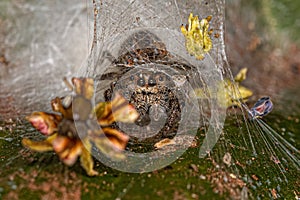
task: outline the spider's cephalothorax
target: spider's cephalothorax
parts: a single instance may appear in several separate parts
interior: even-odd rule
[[[175,135],[179,125],[183,103],[183,96],[182,91],[178,90],[173,78],[178,76],[178,70],[183,74],[190,68],[188,65],[179,63],[167,50],[165,44],[161,42],[157,36],[150,32],[146,31],[140,31],[133,34],[124,42],[118,55],[121,55],[112,61],[113,66],[119,70],[112,72],[108,72],[102,75],[100,80],[113,80],[111,88],[104,90],[104,97],[107,102],[112,99],[114,93],[118,93],[125,97],[137,110],[140,116],[134,125],[126,125],[126,128],[121,124],[114,124],[131,136],[131,139],[135,141],[151,141],[155,142],[164,138],[170,138]],[[173,69],[177,70],[175,74]]]
[[[164,62],[169,61],[172,57],[166,49],[165,44],[161,42],[159,38],[155,35],[147,31],[139,31],[130,36],[124,43],[119,53],[120,57],[113,62],[117,65],[125,65],[129,67],[146,63],[151,63]]]

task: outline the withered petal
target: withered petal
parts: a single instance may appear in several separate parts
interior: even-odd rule
[[[110,102],[107,102],[103,104],[102,105],[98,104],[99,106],[99,110],[96,110],[96,114],[98,121],[98,123],[102,126],[106,126],[111,124],[116,121],[115,120],[114,117],[112,113],[112,106]]]
[[[115,97],[111,103],[112,105],[112,109],[113,115],[116,121],[127,123],[133,123],[139,116],[138,112],[135,110],[134,106],[130,105],[126,99],[119,94],[117,93]]]
[[[70,151],[70,150],[71,149],[68,148],[64,149],[64,150],[60,152],[56,152],[58,155],[61,161],[62,160],[63,162],[64,158],[66,158],[67,157]],[[66,164],[65,161],[64,163]]]
[[[62,103],[62,99],[58,97],[57,97],[51,100],[51,102],[52,110],[56,112],[58,112],[62,114],[64,118],[69,119],[73,119],[72,105],[70,105],[66,108],[64,107]]]
[[[83,146],[80,140],[77,140],[75,144],[71,147],[68,149],[67,149],[61,153],[58,154],[63,162],[67,165],[69,166],[73,165],[76,161],[78,157],[79,156],[81,155]]]
[[[46,140],[42,141],[33,141],[29,139],[25,138],[23,138],[22,143],[23,146],[28,148],[34,151],[41,152],[49,151],[53,150],[52,144],[50,142]]]
[[[88,142],[84,142],[84,147],[82,147],[82,152],[80,157],[80,161],[81,165],[85,170],[89,176],[93,176],[98,175],[98,172],[93,169],[94,165],[93,159],[90,152],[91,150],[91,144]]]
[[[133,105],[127,104],[117,110],[113,113],[115,120],[115,121],[127,123],[132,123],[136,121],[139,116],[139,114],[135,109]]]
[[[124,150],[126,146],[129,139],[129,136],[116,129],[110,128],[104,128],[102,129],[104,133],[112,143],[114,146],[118,148]]]
[[[63,152],[65,150],[69,147],[73,145],[72,144],[73,141],[67,137],[63,136],[59,136],[55,138],[52,143],[54,151],[57,153]]]
[[[120,160],[125,158],[125,156],[121,149],[115,146],[105,135],[102,131],[98,130],[96,131],[89,131],[89,140],[94,143],[97,148],[104,154],[111,159],[116,160]]]
[[[94,82],[92,78],[79,78],[73,77],[72,80],[73,86],[74,84],[76,94],[84,96],[85,98],[90,100],[93,97],[94,93]]]
[[[102,102],[98,103],[94,108],[93,111],[96,115],[97,119],[99,120],[105,116],[105,114],[106,116],[108,111],[109,111],[107,107],[109,106],[106,104],[111,104],[108,102]]]
[[[234,78],[235,82],[238,82],[239,83],[245,80],[246,79],[246,75],[248,70],[247,68],[242,68]]]
[[[116,94],[116,95],[112,102],[110,103],[100,103],[96,106],[95,110],[98,121],[98,123],[102,126],[106,126],[111,124],[116,121],[127,123],[133,123],[139,116],[138,112],[135,110],[134,106],[130,105],[125,98],[118,94]]]
[[[26,118],[32,125],[33,126],[44,135],[50,135],[57,131],[57,128],[58,124],[61,120],[62,119],[60,115],[47,113],[45,112],[33,112],[32,114],[26,117]]]
[[[87,120],[90,116],[93,109],[93,106],[90,100],[87,99],[82,96],[75,96],[73,99],[73,109],[74,119],[77,120]]]

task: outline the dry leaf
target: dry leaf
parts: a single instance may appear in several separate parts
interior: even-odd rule
[[[162,140],[156,143],[155,143],[154,147],[158,149],[160,149],[168,145],[172,145],[176,144],[174,140],[172,139],[166,138]]]

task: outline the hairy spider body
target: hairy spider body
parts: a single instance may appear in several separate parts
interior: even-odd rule
[[[168,69],[173,70],[175,69],[183,74],[191,67],[185,64],[177,62],[175,58],[167,51],[165,44],[161,42],[159,38],[154,34],[148,31],[138,31],[127,38],[118,54],[120,56],[112,60],[113,66],[118,68],[118,71],[104,73],[99,80],[114,80],[109,88],[104,91],[104,97],[106,101],[110,101],[113,97],[114,93],[120,93],[128,102],[134,106],[140,115],[134,126],[128,124],[125,132],[131,136],[131,140],[138,142],[156,142],[164,138],[170,138],[174,137],[179,125],[182,107],[184,104],[182,100],[183,96],[182,91],[179,91],[173,79],[176,78],[175,82],[180,75],[168,72]],[[122,124],[114,124],[118,128],[123,129]],[[187,76],[183,75],[185,81]]]

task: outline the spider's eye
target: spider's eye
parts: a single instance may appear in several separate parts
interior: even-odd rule
[[[141,87],[145,86],[145,82],[144,78],[140,78],[139,80],[138,78],[137,85]]]
[[[159,81],[164,81],[164,77],[160,75],[159,77]]]
[[[132,81],[134,80],[134,76],[132,74],[130,77],[131,82]]]
[[[157,85],[156,84],[156,82],[154,78],[152,77],[150,77],[148,81],[148,85],[151,86]]]

